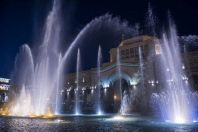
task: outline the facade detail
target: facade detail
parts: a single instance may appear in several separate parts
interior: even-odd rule
[[[10,88],[10,79],[4,78],[0,78],[0,103],[2,104],[7,102],[8,100],[8,92]]]
[[[100,83],[101,91],[102,105],[104,110],[108,112],[108,111],[113,112],[111,111],[118,112],[118,105],[121,105],[120,99],[124,93],[124,91],[129,92],[135,92],[138,88],[141,93],[151,93],[151,91],[156,90],[158,85],[157,75],[158,59],[158,55],[160,55],[160,43],[158,39],[150,36],[143,35],[124,40],[122,41],[117,48],[110,49],[110,61],[102,64],[100,73],[101,77]],[[81,71],[79,76],[80,80],[79,84],[80,90],[80,104],[84,110],[81,111],[90,111],[94,110],[95,105],[94,103],[96,99],[97,95],[96,91],[98,83],[97,74],[97,68],[93,68],[85,71]],[[77,85],[76,82],[76,73],[66,74],[64,89],[61,92],[62,95],[64,95],[64,101],[65,107],[65,111],[71,112],[73,110],[75,99],[75,89]],[[190,75],[192,75],[195,79],[198,75],[197,68],[198,70],[198,62],[194,62],[190,59],[187,59],[189,64],[188,70]],[[189,52],[186,57],[190,58],[194,58],[193,60],[198,59],[198,52]],[[118,50],[120,57],[120,68],[121,76],[118,75]],[[142,56],[142,64],[140,64],[140,49]],[[140,89],[141,86],[145,87],[145,89]],[[141,109],[137,107],[133,110]],[[143,78],[141,74],[145,74]],[[119,88],[121,82],[121,90]],[[141,65],[143,66],[141,72]]]

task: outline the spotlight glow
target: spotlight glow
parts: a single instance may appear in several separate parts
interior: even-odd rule
[[[100,111],[98,111],[97,115],[102,115],[104,114]]]
[[[125,118],[123,116],[117,115],[119,116],[115,116],[114,115],[113,120],[120,121],[124,120]]]
[[[81,114],[78,112],[75,113],[76,117],[77,116]]]
[[[176,124],[182,124],[186,123],[185,119],[183,117],[179,116],[177,116],[174,121]]]
[[[184,117],[180,116],[176,116],[173,120],[166,120],[167,123],[176,124],[188,124],[195,123],[198,121],[196,120],[190,121],[188,120]]]

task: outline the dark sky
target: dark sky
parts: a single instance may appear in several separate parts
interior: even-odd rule
[[[149,0],[96,0],[74,0],[66,1],[68,0],[63,0],[62,5],[63,9],[62,14],[63,20],[63,25],[64,30],[63,35],[65,37],[62,38],[65,43],[64,47],[68,47],[69,43],[80,30],[89,22],[94,18],[108,13],[113,15],[113,17],[120,17],[120,19],[128,21],[129,25],[133,25],[139,21],[142,25],[145,19],[145,15],[147,11],[148,6],[148,2],[150,2],[157,18],[159,24],[164,22],[166,19],[166,15],[168,10],[170,11],[174,19],[178,29],[179,35],[198,34],[198,3],[194,0]],[[0,77],[9,77],[14,66],[14,60],[16,55],[19,48],[22,44],[27,43],[31,46],[36,43],[39,37],[44,20],[50,8],[51,4],[50,0],[0,0],[0,68]],[[85,69],[95,66],[96,54],[99,41],[95,43],[89,44],[81,44],[82,54],[82,68]],[[113,44],[101,43],[103,51],[103,60],[106,61],[108,60],[108,51],[110,47],[114,47],[117,45]],[[96,39],[103,39],[101,36]],[[70,61],[74,63],[74,60]],[[94,40],[90,41],[93,42]]]

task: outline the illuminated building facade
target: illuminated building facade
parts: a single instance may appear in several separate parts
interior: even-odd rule
[[[7,102],[8,100],[8,92],[10,88],[10,79],[4,78],[0,78],[0,103],[2,104]]]
[[[117,112],[121,105],[120,98],[124,95],[124,91],[129,92],[133,94],[137,97],[133,104],[133,111],[140,111],[139,101],[143,100],[142,98],[147,96],[141,96],[137,95],[138,91],[144,94],[147,93],[149,94],[153,91],[158,90],[158,83],[157,77],[158,57],[160,54],[160,47],[158,38],[149,36],[143,35],[124,40],[122,41],[117,48],[110,49],[110,61],[102,64],[100,73],[101,75],[100,85],[101,91],[101,102],[104,112]],[[97,77],[97,68],[93,68],[86,71],[80,71],[80,80],[79,84],[80,88],[80,102],[82,111],[93,111],[95,107],[98,80]],[[61,93],[64,97],[65,111],[72,111],[73,109],[75,99],[76,77],[76,73],[66,74],[65,86]],[[182,55],[185,55],[184,62],[186,62],[186,66],[188,74],[195,83],[198,76],[198,51],[194,51]],[[118,57],[117,51],[119,51],[120,57],[120,69],[121,75],[119,76],[117,59]],[[140,49],[143,61],[143,76],[142,78],[140,63]],[[194,83],[194,87],[196,88],[198,84]],[[121,84],[121,91],[120,88],[120,82]],[[144,87],[144,89],[140,88]]]
[[[123,91],[132,91],[137,89],[140,87],[141,77],[140,73],[139,54],[139,47],[141,47],[142,52],[142,56],[145,62],[147,63],[146,66],[149,70],[145,71],[145,81],[147,78],[151,79],[153,78],[151,73],[153,73],[153,65],[151,65],[153,59],[149,59],[154,57],[156,53],[154,41],[158,43],[158,39],[148,36],[140,36],[125,40],[120,43],[118,47],[120,54],[120,72],[121,74],[119,78],[118,72],[117,53],[117,48],[112,48],[109,53],[110,53],[110,62],[104,63],[102,64],[100,73],[101,75],[100,85],[101,89],[101,96],[103,109],[108,112],[117,111],[120,105],[120,99],[122,95]],[[86,71],[80,71],[80,82],[79,86],[81,87],[81,92],[80,96],[82,108],[86,111],[93,110],[95,106],[94,101],[95,103],[96,98],[97,90],[96,90],[98,82],[97,75],[97,68],[93,68]],[[64,104],[67,104],[67,111],[72,111],[74,105],[70,102],[74,102],[75,95],[76,81],[76,73],[71,73],[66,76],[65,86],[64,93],[65,97],[64,100]],[[119,88],[121,82],[121,90]],[[146,75],[149,74],[149,76]]]

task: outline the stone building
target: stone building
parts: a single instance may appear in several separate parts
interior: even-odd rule
[[[4,78],[0,78],[0,105],[1,105],[7,102],[8,100],[8,92],[10,88],[10,79]]]
[[[146,99],[148,97],[143,94],[150,94],[153,90],[157,90],[158,82],[156,74],[157,70],[155,70],[158,65],[158,57],[160,53],[160,47],[158,38],[149,36],[143,35],[124,40],[122,41],[117,48],[110,49],[110,61],[102,64],[100,72],[101,78],[98,82],[97,72],[98,74],[97,68],[93,68],[89,70],[80,72],[79,82],[80,90],[80,104],[83,111],[94,111],[96,106],[97,92],[98,84],[100,84],[101,93],[100,96],[102,107],[105,112],[117,112],[121,106],[121,102],[120,101],[125,91],[134,94],[134,96],[138,96],[133,102],[133,111],[140,111],[141,107],[142,106],[138,106],[139,102]],[[66,74],[65,86],[62,92],[64,96],[65,111],[71,112],[73,110],[75,99],[76,79],[76,73]],[[188,52],[190,53],[183,54],[183,58],[184,58],[187,65],[188,74],[194,79],[194,83],[198,76],[198,51]],[[196,87],[198,85],[195,83],[192,84]]]

